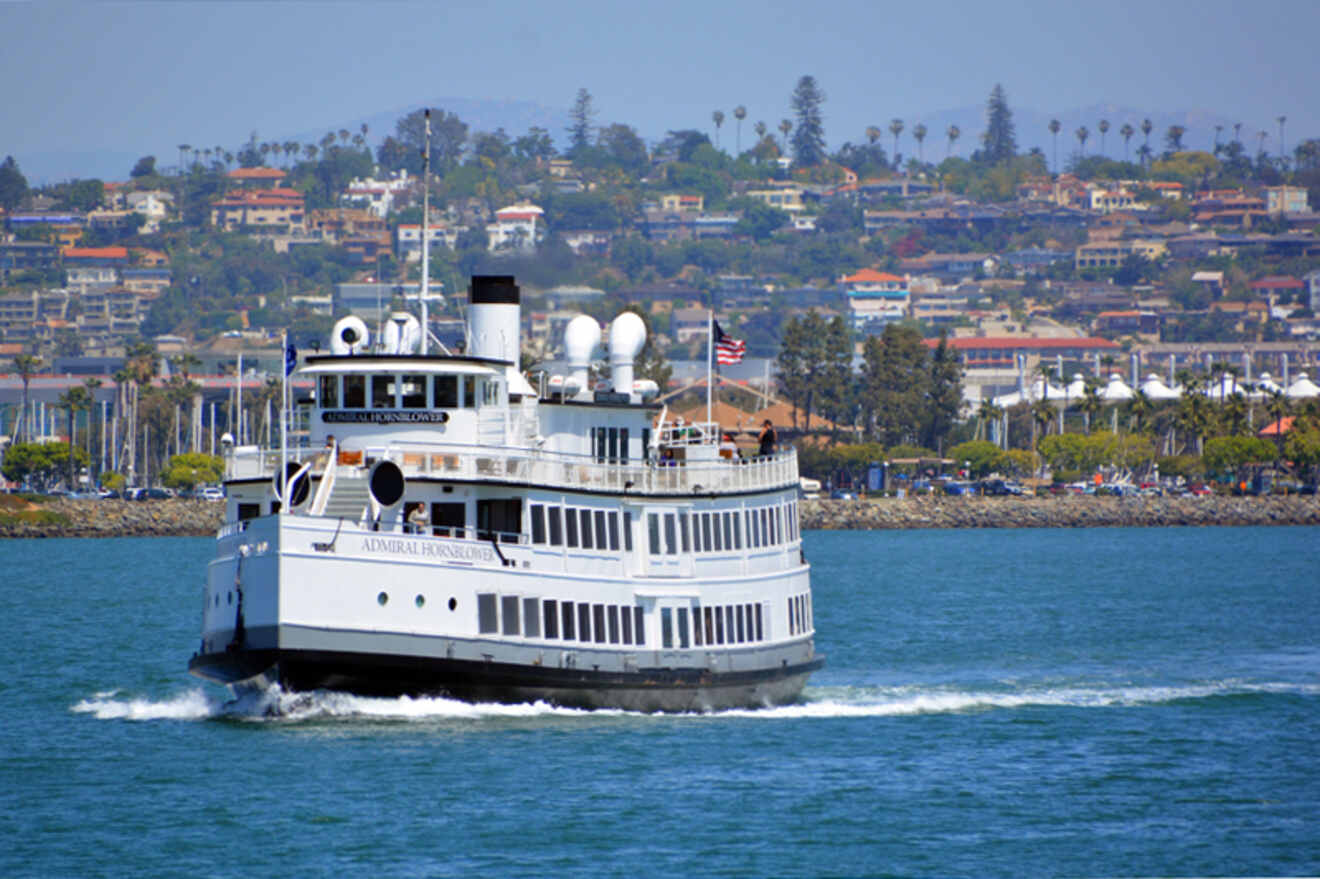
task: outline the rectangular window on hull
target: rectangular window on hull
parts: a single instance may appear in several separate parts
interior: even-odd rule
[[[608,538],[606,532],[606,526],[605,524],[606,518],[604,510],[598,510],[593,513],[594,520],[596,548],[603,550],[607,548]]]
[[[643,609],[639,606],[633,607],[634,619],[634,625],[635,643],[640,646],[645,646],[644,614]]]
[[[677,609],[677,621],[679,641],[679,647],[685,649],[690,646],[689,625],[689,608],[682,607]]]
[[[673,629],[672,608],[665,607],[661,609],[661,646],[664,648],[673,648]]]
[[[578,626],[579,640],[584,641],[591,641],[591,605],[584,602],[577,605],[578,611]]]
[[[632,644],[633,638],[632,614],[629,608],[624,607],[621,614],[622,642],[625,644]]]
[[[665,514],[665,531],[666,553],[672,555],[676,555],[678,545],[676,535],[676,523],[674,514]]]
[[[519,613],[519,599],[515,596],[501,596],[502,635],[521,635]]]
[[[733,512],[733,525],[734,547],[737,551],[742,549],[742,525],[740,512]]]
[[[612,604],[608,609],[609,642],[613,644],[619,643],[619,618],[618,607]]]
[[[546,540],[546,535],[544,511],[544,506],[539,504],[531,504],[530,511],[532,538],[532,543],[539,545],[545,544]]]
[[[526,597],[523,601],[523,612],[524,636],[531,638],[540,638],[540,616],[538,612],[539,599]]]
[[[681,551],[685,554],[691,551],[691,544],[689,532],[689,516],[687,512],[679,512],[679,522],[681,537]]]
[[[704,645],[703,634],[703,622],[702,609],[700,606],[692,607],[693,621],[693,633],[695,645],[699,647]]]
[[[617,511],[610,511],[608,515],[609,547],[610,551],[618,551],[619,547],[619,523]]]
[[[544,635],[546,639],[557,639],[559,634],[558,617],[558,602],[555,600],[545,600],[543,603],[543,612],[542,617],[544,625]]]
[[[756,640],[760,641],[764,640],[762,606],[758,602],[754,607],[755,615],[755,624]]]
[[[496,594],[492,593],[477,594],[478,626],[478,632],[484,634],[494,634],[498,632],[497,608]]]
[[[579,510],[581,530],[581,544],[584,549],[594,549],[592,521],[592,511],[585,509]]]
[[[553,506],[548,509],[549,517],[549,541],[551,546],[559,546],[563,545],[563,533],[561,517],[561,510],[558,506]]]
[[[566,640],[575,640],[575,610],[574,603],[570,601],[563,601],[561,604],[561,617],[563,637]]]
[[[578,522],[577,511],[572,508],[566,508],[564,512],[566,531],[566,546],[569,548],[577,548],[579,544],[578,537]]]
[[[633,552],[632,517],[631,512],[625,511],[623,515],[623,534],[625,551],[629,552]]]
[[[733,550],[732,529],[732,514],[728,512],[722,513],[724,540],[724,547],[729,550]]]
[[[598,604],[592,605],[593,617],[593,629],[595,642],[600,643],[605,643],[607,639],[607,635],[605,621],[605,609],[604,605]]]
[[[649,551],[652,556],[657,556],[661,554],[660,541],[660,530],[659,515],[655,513],[648,513],[647,516],[649,547]]]
[[[709,513],[701,513],[702,546],[703,550],[710,552],[713,548],[712,537],[710,515]]]

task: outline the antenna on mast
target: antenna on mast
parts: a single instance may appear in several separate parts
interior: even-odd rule
[[[425,123],[425,136],[423,152],[423,211],[421,231],[421,243],[422,247],[420,296],[421,334],[420,353],[425,356],[428,352],[429,332],[428,305],[429,281],[429,185],[431,140],[430,111],[429,107],[424,111]]]

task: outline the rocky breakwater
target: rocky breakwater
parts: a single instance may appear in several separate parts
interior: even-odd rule
[[[198,500],[163,500],[141,501],[76,499],[58,499],[35,504],[10,496],[0,507],[0,537],[105,537],[128,536],[213,536],[223,521],[225,504]]]
[[[808,529],[847,530],[941,528],[1030,528],[1059,527],[1320,525],[1320,501],[1315,497],[1111,497],[1077,496],[1044,498],[1024,497],[955,497],[858,500],[812,500],[801,503],[802,527]]]

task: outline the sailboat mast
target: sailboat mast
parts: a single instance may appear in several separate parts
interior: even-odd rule
[[[423,152],[423,212],[421,228],[421,244],[422,248],[421,265],[420,304],[421,332],[420,353],[425,356],[428,351],[429,324],[428,318],[429,268],[429,183],[431,136],[430,119],[430,108],[425,109],[425,138]]]

